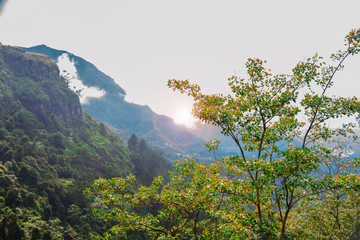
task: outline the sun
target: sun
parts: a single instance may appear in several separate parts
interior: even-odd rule
[[[193,116],[191,115],[190,111],[184,108],[180,108],[175,112],[174,119],[175,123],[180,124],[182,124],[188,127],[192,127],[194,124],[195,120]]]

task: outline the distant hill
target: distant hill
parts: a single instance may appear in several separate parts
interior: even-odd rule
[[[181,159],[191,156],[202,161],[207,161],[211,155],[208,152],[203,143],[203,139],[191,133],[182,125],[175,124],[173,120],[166,116],[157,114],[152,111],[150,107],[127,102],[125,99],[126,91],[115,83],[114,80],[99,70],[92,64],[83,59],[68,52],[51,48],[44,45],[41,45],[29,48],[22,48],[28,52],[33,52],[43,54],[48,56],[57,63],[60,69],[60,73],[68,82],[71,89],[80,93],[82,106],[93,116],[98,120],[107,124],[117,134],[125,140],[127,140],[133,132],[140,138],[146,139],[152,147],[159,151],[163,152],[164,156],[170,160]]]
[[[234,142],[230,137],[222,135],[220,129],[213,126],[197,123],[195,129],[187,129],[182,125],[175,124],[173,120],[167,116],[159,115],[153,112],[150,107],[127,102],[125,99],[126,91],[113,81],[114,80],[99,70],[92,64],[83,59],[65,51],[53,49],[44,45],[41,45],[29,48],[22,48],[26,51],[34,52],[47,55],[58,64],[60,70],[60,74],[66,78],[72,90],[77,91],[84,89],[80,93],[81,97],[82,107],[88,111],[94,117],[108,126],[111,130],[125,141],[134,133],[140,138],[145,138],[153,148],[164,153],[164,156],[170,160],[182,159],[190,156],[201,161],[207,161],[211,159],[211,155],[204,146],[203,141],[218,138],[221,140],[220,150],[217,155],[219,156],[239,154],[238,149]],[[346,143],[346,150],[359,152],[355,150],[360,149],[360,143],[351,141]],[[327,145],[334,148],[335,143]],[[351,157],[358,156],[354,153]],[[295,144],[299,144],[295,139]]]

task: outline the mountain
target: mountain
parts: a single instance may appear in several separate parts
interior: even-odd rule
[[[21,49],[0,44],[0,239],[91,239],[96,235],[101,234],[107,226],[91,216],[90,204],[97,204],[96,199],[89,200],[84,197],[83,190],[99,177],[107,178],[122,177],[134,172],[134,164],[131,159],[131,153],[122,143],[120,139],[107,130],[105,125],[94,120],[87,112],[82,110],[78,95],[69,89],[56,64],[47,56],[34,53],[27,53]],[[119,87],[113,91],[121,92]]]
[[[60,69],[60,73],[67,81],[71,89],[81,94],[80,98],[83,108],[87,110],[90,114],[103,123],[114,133],[126,141],[129,139],[131,134],[134,133],[140,138],[145,138],[153,148],[164,153],[164,156],[170,160],[181,159],[190,156],[201,161],[206,162],[211,159],[211,155],[204,146],[203,140],[210,140],[216,138],[221,140],[220,148],[216,156],[234,155],[238,154],[238,149],[234,142],[230,137],[222,135],[221,131],[218,127],[197,123],[195,128],[191,129],[187,129],[181,125],[175,124],[171,118],[154,113],[148,106],[142,106],[125,101],[126,91],[115,83],[114,80],[99,70],[92,64],[66,51],[56,50],[44,45],[40,45],[29,48],[23,48],[25,51],[34,52],[47,55],[56,62]],[[354,151],[360,148],[360,143],[350,141],[346,143],[345,150]],[[334,147],[336,143],[327,144],[328,147]],[[301,144],[294,140],[295,144]],[[353,153],[352,157],[358,156]],[[247,154],[251,157],[251,152]]]
[[[115,83],[114,80],[99,70],[94,65],[79,57],[66,51],[58,50],[42,45],[28,48],[21,48],[28,52],[33,52],[46,55],[56,62],[60,70],[60,75],[67,79],[70,88],[79,94],[83,109],[87,110],[91,115],[108,126],[115,133],[121,137],[125,141],[134,133],[140,138],[146,139],[154,149],[163,152],[164,156],[170,160],[183,159],[190,156],[203,161],[209,160],[210,155],[203,143],[203,139],[191,133],[182,125],[175,124],[173,120],[166,116],[157,114],[152,111],[150,107],[127,102],[125,99],[126,94],[125,90]]]

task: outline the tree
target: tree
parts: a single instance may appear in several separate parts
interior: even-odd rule
[[[294,232],[300,231],[299,235],[303,238],[318,239],[358,239],[358,237],[353,238],[349,237],[359,233],[360,200],[358,188],[339,187],[335,187],[319,195],[314,195],[313,197],[300,201],[294,209],[292,225]],[[317,174],[324,175],[330,175],[334,178],[342,177],[343,173],[354,173],[356,178],[359,172],[357,165],[353,160],[349,159],[349,150],[343,150],[347,143],[342,140],[337,146],[333,148],[328,157],[322,160],[322,167],[318,170]],[[347,179],[351,181],[352,178]]]
[[[350,136],[356,138],[353,131],[355,124],[344,124],[343,128],[331,129],[327,128],[327,122],[332,119],[352,116],[359,120],[360,102],[356,97],[349,98],[328,96],[327,91],[332,87],[335,74],[342,69],[344,61],[350,56],[360,53],[360,28],[352,31],[345,38],[347,48],[331,56],[336,65],[326,64],[320,56],[316,55],[298,63],[290,74],[281,74],[273,75],[262,60],[249,58],[245,65],[249,76],[247,80],[234,76],[228,79],[232,94],[227,95],[217,94],[209,95],[202,93],[198,85],[190,84],[188,80],[169,80],[168,86],[173,89],[192,96],[195,102],[193,112],[195,116],[204,122],[220,127],[223,134],[232,138],[239,148],[239,155],[226,157],[210,165],[198,164],[191,160],[175,164],[175,170],[170,177],[169,183],[164,184],[160,178],[155,179],[150,187],[136,187],[132,184],[134,177],[130,176],[126,179],[97,180],[92,187],[94,191],[101,191],[105,205],[114,207],[110,213],[97,213],[104,218],[117,220],[120,224],[113,227],[113,233],[124,235],[126,231],[135,229],[147,232],[150,236],[165,239],[284,239],[303,235],[304,229],[300,230],[288,227],[297,219],[290,214],[299,204],[318,196],[325,202],[328,194],[337,190],[358,188],[360,183],[357,175],[349,171],[340,172],[336,175],[330,174],[317,174],[331,154],[331,149],[325,144],[332,138],[339,136]],[[138,207],[148,205],[155,207],[152,214],[142,215],[131,213],[131,207]],[[352,164],[358,166],[358,162],[353,160]]]
[[[139,143],[138,144],[138,150],[139,154],[144,154],[142,155],[146,154],[147,150],[148,151],[147,145],[145,139],[141,139]]]
[[[128,148],[129,150],[134,152],[138,152],[138,140],[136,135],[134,134],[132,134],[128,141]]]

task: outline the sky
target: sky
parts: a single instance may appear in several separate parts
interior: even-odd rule
[[[149,106],[157,113],[167,115],[185,123],[193,105],[191,99],[167,88],[168,79],[187,79],[191,82],[199,84],[206,93],[228,93],[227,78],[235,73],[241,77],[246,77],[244,65],[248,57],[256,57],[267,60],[267,67],[272,69],[273,73],[289,73],[298,61],[313,56],[316,52],[325,57],[343,48],[344,37],[351,29],[360,27],[360,0],[304,0],[300,1],[286,0],[255,0],[251,1],[235,0],[151,0],[106,0],[102,1],[88,0],[0,0],[0,40],[3,44],[27,47],[43,44],[56,49],[68,51],[89,61],[115,80],[127,92],[126,101]],[[360,97],[360,55],[347,60],[345,70],[336,76],[333,93],[346,96],[355,95]]]

